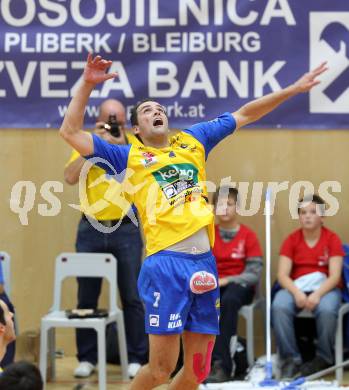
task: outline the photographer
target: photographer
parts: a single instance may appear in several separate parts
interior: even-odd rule
[[[124,313],[129,364],[129,376],[134,377],[140,366],[147,362],[148,347],[144,327],[144,310],[138,294],[137,285],[137,280],[141,265],[143,245],[139,229],[131,221],[127,215],[120,221],[124,213],[118,206],[105,200],[104,196],[106,191],[117,192],[120,185],[116,180],[110,178],[102,168],[92,165],[88,171],[85,183],[80,182],[80,186],[84,186],[86,197],[80,200],[83,213],[79,224],[76,243],[76,252],[93,252],[112,253],[118,261],[118,285]],[[125,107],[117,100],[109,99],[102,103],[98,119],[94,133],[109,143],[114,144],[129,144],[124,127],[126,119]],[[95,369],[97,362],[97,340],[95,331],[91,329],[77,329],[76,337],[79,365],[73,374],[77,377],[89,377]],[[102,282],[101,278],[78,278],[78,309],[97,308]],[[80,173],[85,162],[87,162],[74,150],[64,172],[64,178],[67,183],[73,185],[79,182]],[[97,229],[90,223],[91,217],[96,224],[113,231],[109,233],[104,233]],[[93,207],[103,200],[107,206],[100,211],[100,207]],[[91,184],[102,177],[104,179],[97,184]],[[119,225],[116,229],[112,229],[115,225]]]

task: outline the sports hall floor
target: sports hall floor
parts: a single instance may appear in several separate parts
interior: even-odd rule
[[[77,379],[73,377],[73,372],[77,362],[75,357],[64,357],[64,358],[56,360],[56,381],[47,384],[46,389],[47,390],[98,390],[98,381],[97,374],[93,374],[89,379]],[[107,379],[108,383],[107,390],[124,390],[128,389],[128,383],[122,382],[121,375],[121,370],[119,366],[111,365],[107,365]],[[157,387],[160,390],[166,389],[166,386]]]
[[[78,380],[73,377],[73,371],[76,365],[76,359],[73,357],[65,357],[62,359],[57,359],[56,368],[57,372],[56,381],[53,383],[48,383],[45,390],[98,390],[97,374],[95,374],[88,379]],[[126,390],[128,387],[127,383],[122,382],[120,366],[108,365],[107,369],[108,381],[108,390]],[[349,370],[344,373],[344,386],[349,386]],[[159,386],[157,390],[164,390],[168,386]],[[327,376],[325,379],[329,381],[333,380],[333,376]]]

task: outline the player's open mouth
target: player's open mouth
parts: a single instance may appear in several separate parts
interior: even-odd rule
[[[158,118],[154,120],[153,125],[155,127],[164,125],[163,124],[163,120],[159,118]]]

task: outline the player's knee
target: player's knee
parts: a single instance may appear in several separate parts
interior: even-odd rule
[[[155,367],[151,369],[151,374],[153,378],[153,382],[157,385],[163,384],[168,382],[171,374],[174,370],[174,368],[170,364],[166,364],[160,363]]]
[[[208,344],[207,352],[205,357],[204,358],[202,353],[197,353],[193,355],[193,371],[196,378],[196,381],[198,384],[203,382],[208,376],[210,372],[211,366],[211,359],[214,343],[215,342],[211,341]]]

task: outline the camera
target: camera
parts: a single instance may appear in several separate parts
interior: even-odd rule
[[[120,131],[120,127],[117,121],[117,117],[116,114],[110,114],[108,120],[108,122],[104,124],[103,128],[108,131],[111,135],[115,137],[119,137],[121,133]]]

